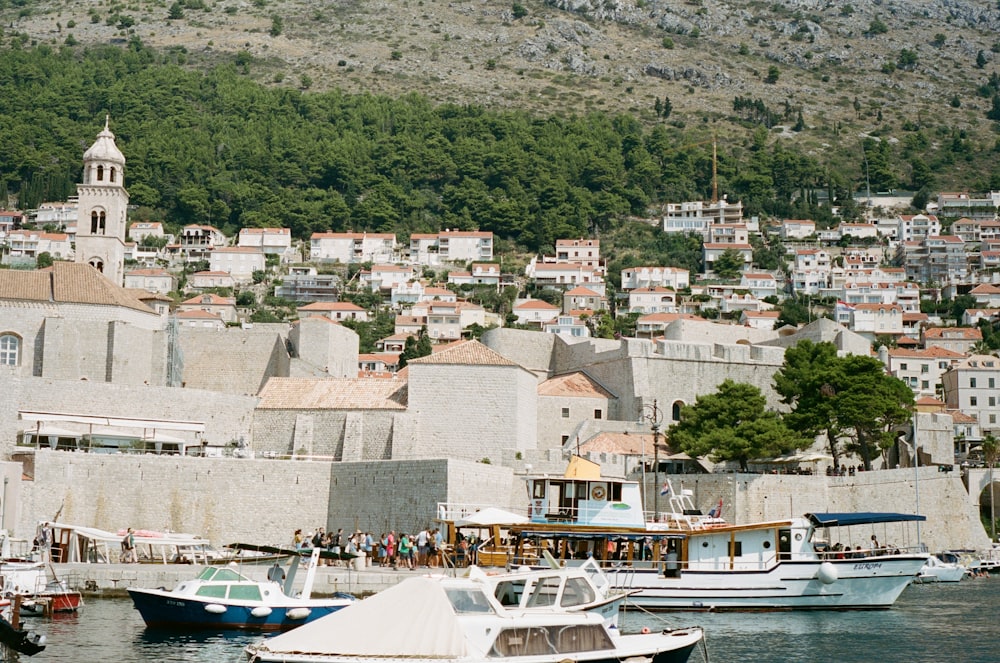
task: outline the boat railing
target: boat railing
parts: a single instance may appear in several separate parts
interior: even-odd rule
[[[470,516],[482,510],[489,508],[495,508],[496,504],[456,503],[446,502],[438,502],[436,510],[438,521],[456,521]]]

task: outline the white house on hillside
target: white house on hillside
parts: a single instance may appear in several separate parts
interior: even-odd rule
[[[389,233],[324,233],[316,232],[310,236],[310,259],[316,261],[340,262],[345,264],[363,262],[391,262],[395,257],[397,247],[395,234]]]
[[[621,270],[621,290],[626,291],[638,288],[648,288],[661,287],[679,290],[690,287],[690,274],[689,270],[673,267],[646,266],[628,268]]]
[[[251,282],[254,271],[263,271],[266,265],[264,253],[260,248],[252,247],[219,247],[212,250],[209,257],[210,265],[210,271],[217,272],[227,272],[238,282]]]

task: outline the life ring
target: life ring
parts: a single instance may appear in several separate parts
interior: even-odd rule
[[[650,627],[642,627],[641,632],[643,634],[648,634],[651,632],[649,628]]]
[[[591,494],[591,498],[594,500],[604,500],[606,496],[606,488],[602,485],[596,485],[592,487]]]

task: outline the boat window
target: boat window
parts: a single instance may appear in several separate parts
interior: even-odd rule
[[[559,576],[540,578],[533,586],[530,598],[527,602],[525,607],[541,607],[555,605],[557,595],[561,581]]]
[[[216,581],[237,581],[248,580],[238,573],[227,568],[220,568],[212,579]]]
[[[622,484],[612,482],[610,485],[610,491],[609,500],[618,502],[622,500]]]
[[[567,581],[561,601],[561,606],[566,607],[581,605],[593,602],[596,598],[595,593],[589,583],[583,578],[574,578],[570,577]]]
[[[449,588],[445,590],[448,598],[457,614],[493,613],[493,610],[485,594],[480,590]]]
[[[226,596],[227,585],[205,585],[197,589],[196,595],[215,598],[225,598]]]
[[[742,541],[731,541],[729,547],[729,557],[738,557],[742,555]]]
[[[209,580],[213,579],[215,574],[218,569],[209,567],[206,567],[197,577],[197,579],[202,580]]]
[[[787,560],[791,559],[791,531],[788,529],[780,529],[778,533],[778,542],[779,560]]]
[[[541,499],[545,497],[545,482],[540,480],[533,482],[533,498],[537,499]]]
[[[566,654],[592,651],[611,650],[615,648],[602,624],[584,624],[578,625],[504,629],[496,638],[488,656],[494,658],[521,656],[535,656],[557,654]]]
[[[500,602],[503,606],[518,606],[524,591],[526,580],[521,579],[514,581],[503,581],[497,584],[494,595]]]
[[[230,585],[229,598],[231,599],[261,601],[261,596],[259,588],[257,585],[249,585],[242,584],[238,585]]]

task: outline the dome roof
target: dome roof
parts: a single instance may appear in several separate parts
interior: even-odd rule
[[[84,161],[108,161],[124,165],[125,163],[125,158],[121,151],[116,147],[114,135],[109,129],[108,124],[108,118],[106,118],[106,123],[104,128],[98,135],[96,140],[84,154],[83,157]]]

